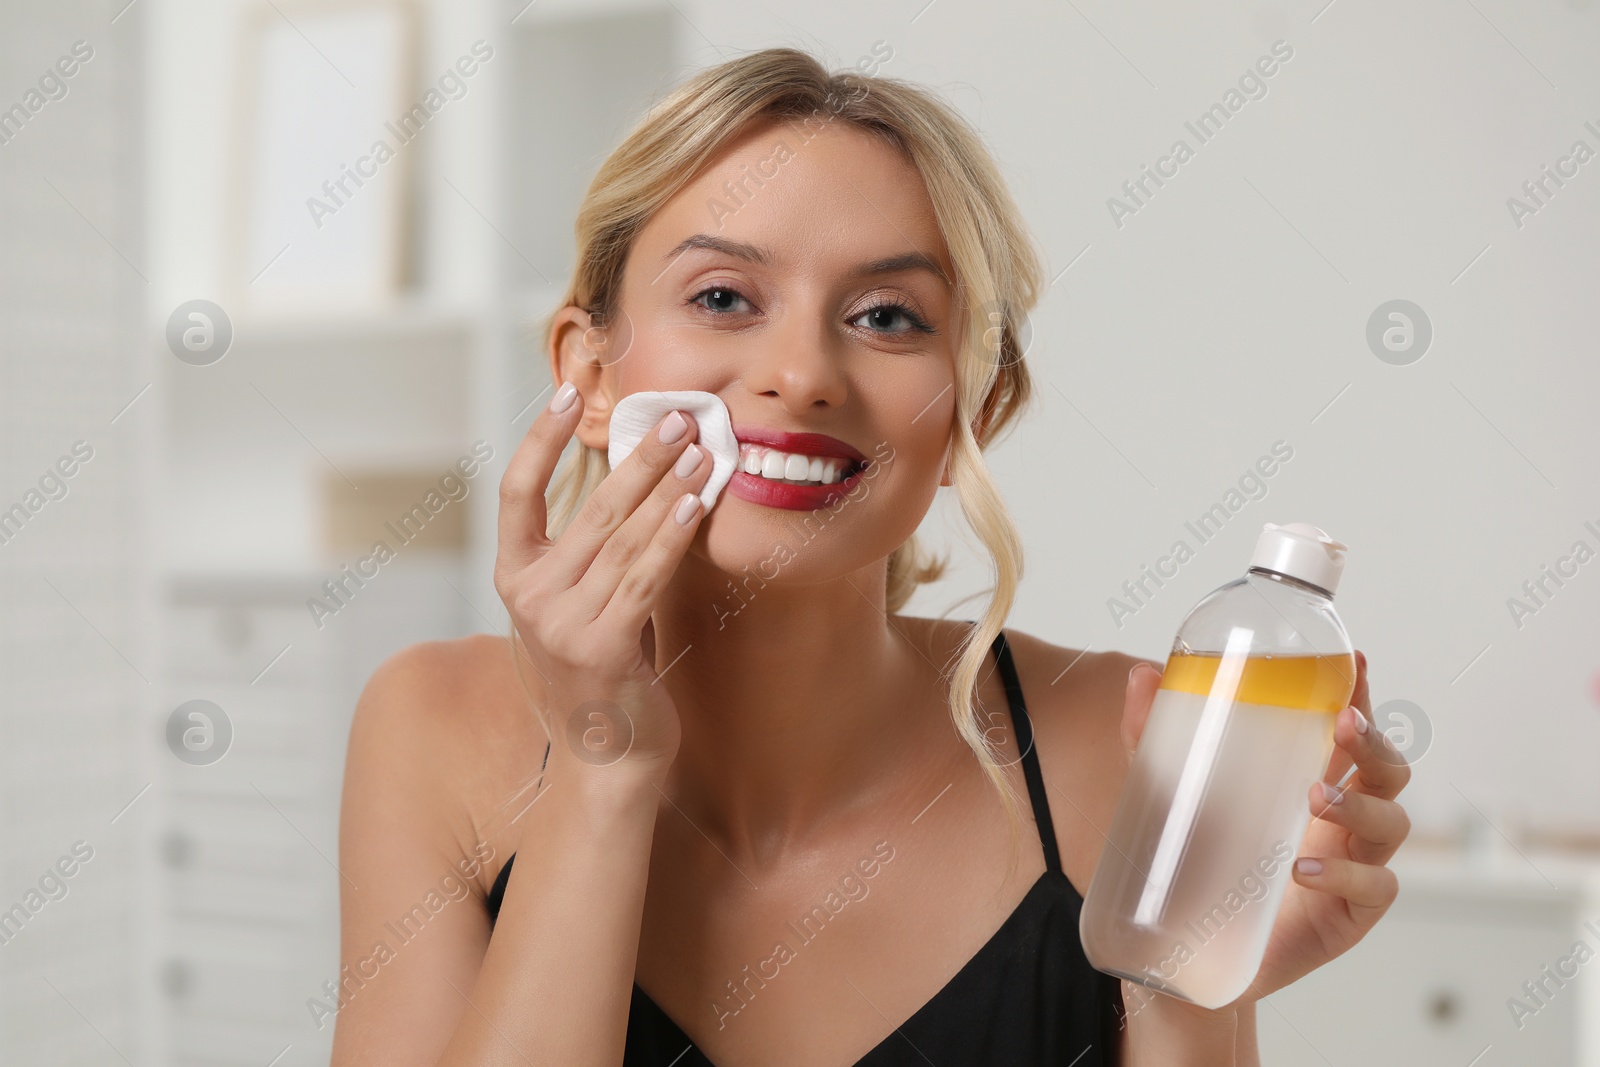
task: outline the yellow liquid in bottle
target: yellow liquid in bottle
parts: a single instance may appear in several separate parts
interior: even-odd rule
[[[1353,654],[1332,656],[1250,656],[1246,657],[1231,699],[1241,703],[1336,713],[1348,704],[1356,680],[1356,666]],[[1223,659],[1219,653],[1172,652],[1167,662],[1159,688],[1204,696],[1212,693]]]

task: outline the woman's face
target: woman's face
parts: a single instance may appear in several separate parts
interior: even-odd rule
[[[763,475],[738,471],[701,527],[692,551],[722,571],[737,574],[747,567],[767,580],[811,582],[848,574],[887,555],[915,531],[941,482],[955,412],[952,268],[920,175],[896,150],[866,133],[837,120],[819,129],[779,122],[746,132],[656,214],[637,237],[627,262],[612,343],[627,347],[606,372],[611,400],[639,391],[703,390],[720,396],[730,413],[743,460],[752,453],[763,462]],[[773,479],[814,478],[820,464],[787,460],[789,454],[832,460],[831,452],[856,457],[833,461],[844,481],[833,488],[794,488]],[[843,445],[782,438],[783,433],[827,435]]]

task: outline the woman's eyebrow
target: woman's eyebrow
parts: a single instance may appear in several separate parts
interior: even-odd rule
[[[662,258],[671,260],[692,248],[716,251],[765,266],[772,261],[767,251],[751,244],[702,233],[687,237]],[[921,252],[913,251],[890,256],[861,265],[854,272],[859,275],[877,275],[895,273],[908,270],[922,270],[932,274],[949,284],[946,273],[933,258]]]
[[[909,270],[922,270],[933,274],[948,285],[949,280],[944,270],[929,256],[921,252],[914,251],[884,258],[863,265],[857,269],[857,273],[864,275],[873,275],[894,273]]]
[[[664,256],[664,259],[671,260],[692,248],[698,248],[721,252],[742,259],[766,266],[771,261],[768,253],[755,245],[701,233],[686,238]]]

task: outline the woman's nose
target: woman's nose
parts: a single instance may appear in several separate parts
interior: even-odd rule
[[[756,346],[749,369],[744,376],[746,385],[753,393],[778,397],[791,413],[800,414],[811,411],[818,405],[837,407],[843,404],[848,394],[838,339],[829,335],[825,329],[808,328],[792,315],[788,321],[765,333]]]

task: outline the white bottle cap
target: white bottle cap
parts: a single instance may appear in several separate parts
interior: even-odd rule
[[[1344,566],[1348,546],[1334,540],[1321,529],[1306,523],[1279,525],[1269,523],[1264,526],[1250,561],[1250,567],[1263,569],[1287,576],[1314,586],[1324,591],[1331,597],[1335,591]]]

